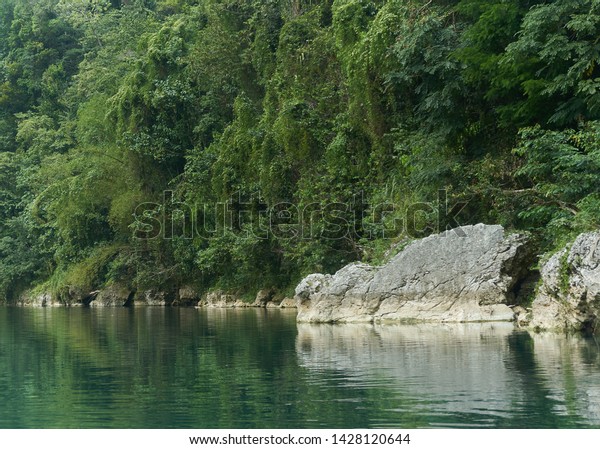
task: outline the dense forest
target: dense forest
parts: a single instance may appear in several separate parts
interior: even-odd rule
[[[530,231],[542,254],[571,239],[577,233],[600,226],[600,0],[0,0],[0,297],[12,301],[28,288],[45,289],[60,297],[117,282],[138,289],[194,284],[200,290],[215,288],[250,293],[265,286],[287,291],[304,275],[313,271],[332,272],[351,260],[381,261],[394,244],[461,224],[500,223],[509,229]]]

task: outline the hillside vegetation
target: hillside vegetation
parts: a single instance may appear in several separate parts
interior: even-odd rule
[[[250,293],[264,286],[287,290],[309,271],[332,272],[352,260],[381,261],[391,246],[400,247],[404,241],[461,224],[500,223],[509,229],[531,231],[542,254],[600,223],[600,0],[363,0],[312,1],[308,0],[0,0],[0,298],[13,301],[24,289],[43,288],[64,296],[75,290],[90,291],[114,282],[140,289],[192,284],[202,290],[216,288]]]

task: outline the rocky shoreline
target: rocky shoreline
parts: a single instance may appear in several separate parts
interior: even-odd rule
[[[573,243],[565,247],[553,255],[541,268],[541,276],[542,280],[531,310],[531,326],[540,329],[561,329],[577,331],[596,331],[600,315],[600,232],[591,232],[579,235]]]
[[[533,252],[527,234],[507,234],[501,226],[479,224],[455,229],[412,242],[383,266],[373,266],[357,263],[347,265],[333,275],[312,274],[303,279],[296,289],[298,308],[298,322],[319,323],[376,322],[515,322],[518,326],[538,331],[597,331],[600,314],[600,232],[592,232],[579,235],[574,243],[552,255],[548,261],[540,264]],[[534,268],[536,263],[541,265],[539,272]]]
[[[22,306],[79,306],[100,307],[123,306],[186,306],[216,308],[298,308],[297,322],[317,323],[452,322],[515,322],[518,326],[534,330],[569,331],[596,331],[600,315],[600,231],[582,234],[570,245],[562,249],[542,263],[537,261],[527,234],[509,234],[501,226],[477,224],[458,228],[411,242],[383,266],[373,266],[361,263],[351,263],[332,275],[315,273],[304,278],[296,288],[294,298],[286,298],[273,289],[260,289],[253,301],[245,301],[235,294],[219,291],[200,294],[190,285],[167,291],[134,291],[121,285],[113,285],[85,294],[73,292],[66,301],[59,301],[47,293],[24,294],[16,303]]]
[[[296,301],[292,298],[286,298],[277,294],[276,290],[266,289],[260,290],[252,302],[242,300],[239,296],[230,293],[219,291],[214,291],[203,294],[199,294],[194,288],[187,286],[182,287],[176,290],[168,291],[147,290],[140,293],[121,285],[110,285],[100,290],[82,294],[73,293],[65,300],[61,301],[47,293],[40,293],[28,292],[22,295],[16,303],[17,306],[40,307],[119,307],[142,306],[216,308],[296,308]]]
[[[296,287],[296,296],[299,301],[298,322],[373,322],[396,321],[421,322],[463,322],[514,321],[515,313],[511,308],[519,304],[520,287],[527,275],[532,259],[527,236],[519,234],[506,235],[501,226],[476,225],[459,228],[412,242],[383,266],[376,267],[364,264],[351,264],[343,268],[332,276],[316,274],[308,276]]]

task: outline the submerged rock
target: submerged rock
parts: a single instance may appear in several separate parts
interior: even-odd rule
[[[527,236],[520,234],[506,234],[501,226],[479,224],[474,226],[465,226],[412,242],[383,266],[377,267],[359,263],[349,264],[333,275],[313,274],[305,278],[296,289],[299,322],[438,321],[447,322],[514,321],[515,314],[509,306],[514,304],[516,291],[520,282],[526,277],[531,254],[527,246]]]
[[[532,328],[543,330],[594,330],[600,316],[600,232],[596,231],[579,235],[572,245],[564,248],[552,256],[542,267],[541,272],[542,282],[532,306],[532,313],[533,317],[531,324]]]

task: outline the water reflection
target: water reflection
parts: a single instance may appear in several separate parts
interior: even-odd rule
[[[127,309],[32,309],[0,308],[0,407],[0,428],[58,427],[70,428],[107,427],[115,428],[268,427],[280,416],[284,427],[291,427],[296,415],[285,416],[273,396],[294,386],[295,358],[293,343],[296,335],[294,315],[280,311],[270,314],[266,325],[266,310],[233,311],[153,308]]]
[[[499,427],[600,427],[600,352],[594,340],[554,335],[532,335],[514,330],[510,324],[382,326],[360,325],[296,325],[294,312],[279,310],[203,310],[168,308],[26,309],[0,308],[0,427],[131,428],[214,428]]]
[[[511,324],[489,323],[457,325],[400,325],[396,326],[346,325],[341,326],[298,324],[297,350],[300,365],[318,374],[316,379],[334,376],[341,378],[346,389],[374,385],[387,388],[392,407],[381,410],[379,426],[404,425],[407,416],[419,415],[422,426],[491,427],[577,427],[600,425],[600,364],[598,347],[593,340],[550,334],[537,335],[515,330]]]
[[[568,416],[579,422],[584,422],[596,427],[600,426],[600,349],[596,340],[592,338],[586,339],[574,336],[566,337],[549,334],[534,334],[527,340],[529,353],[536,364],[529,369],[530,376],[522,375],[523,394],[528,396],[528,400],[545,398],[549,403],[543,404],[552,410],[553,414],[560,416]],[[543,388],[536,388],[534,380],[538,379]],[[563,424],[557,420],[556,425]]]

